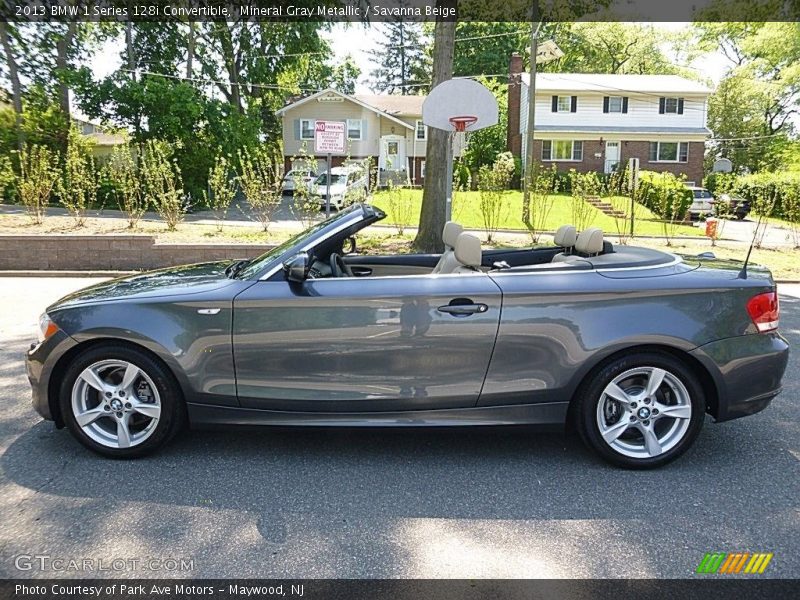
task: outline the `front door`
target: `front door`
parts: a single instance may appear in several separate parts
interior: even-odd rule
[[[389,135],[381,137],[381,153],[380,157],[381,163],[379,167],[384,170],[391,171],[401,171],[406,170],[406,149],[405,147],[406,141],[404,137],[399,135]]]
[[[620,161],[620,141],[607,141],[605,144],[605,164],[604,173],[613,173],[617,168]]]
[[[233,340],[239,402],[243,407],[291,411],[338,412],[398,411],[475,406],[484,380],[499,325],[501,298],[498,286],[484,273],[318,279],[295,285],[284,281],[262,281],[250,287],[234,300]]]

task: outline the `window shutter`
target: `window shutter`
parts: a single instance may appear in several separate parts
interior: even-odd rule
[[[300,140],[301,138],[301,128],[300,119],[295,119],[293,123],[294,127],[294,139],[296,140]]]
[[[666,98],[664,97],[660,97],[659,102],[659,111],[660,115],[665,113],[665,108]]]
[[[572,159],[578,161],[582,161],[583,155],[583,141],[573,141],[573,154]]]
[[[603,112],[608,114],[609,110],[609,97],[607,96],[603,98]]]
[[[678,106],[677,110],[678,114],[683,114],[684,112],[684,99],[682,98],[678,98]]]
[[[654,162],[658,160],[658,142],[650,142],[649,147],[649,161]]]
[[[577,111],[577,103],[578,97],[576,96],[572,96],[571,99],[571,112],[574,113]]]
[[[543,140],[542,143],[542,160],[550,160],[551,156],[552,142],[549,140]]]
[[[366,140],[367,138],[367,123],[368,123],[367,119],[362,119],[361,124],[361,140]]]
[[[552,96],[552,100],[551,111],[554,112],[558,112],[558,97],[559,96],[556,95]]]
[[[627,113],[628,111],[628,97],[623,97],[622,100],[622,113]]]

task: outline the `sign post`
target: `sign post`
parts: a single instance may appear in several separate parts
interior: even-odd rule
[[[327,159],[325,207],[326,218],[330,217],[330,192],[332,161],[332,153],[344,154],[345,150],[346,134],[346,123],[339,121],[329,121],[317,120],[315,123],[315,153],[320,154],[326,154]]]

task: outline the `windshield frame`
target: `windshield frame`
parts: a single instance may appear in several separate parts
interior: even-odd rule
[[[369,220],[371,213],[363,204],[355,204],[349,207],[295,235],[279,245],[252,260],[249,264],[236,274],[235,279],[244,280],[261,280],[269,278],[282,267],[284,261],[299,252],[306,251],[338,232]]]

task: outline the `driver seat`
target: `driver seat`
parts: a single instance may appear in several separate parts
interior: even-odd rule
[[[454,260],[454,251],[457,239],[463,231],[463,227],[459,224],[449,220],[444,226],[442,234],[442,238],[445,246],[445,249],[438,262],[432,272],[434,274],[442,272],[443,267]]]
[[[458,236],[452,256],[449,257],[438,274],[471,273],[479,273],[482,262],[482,252],[480,239],[476,236],[472,234],[464,232]]]

